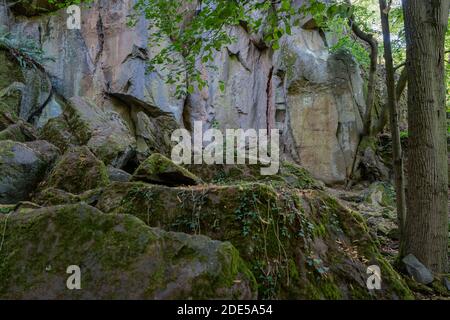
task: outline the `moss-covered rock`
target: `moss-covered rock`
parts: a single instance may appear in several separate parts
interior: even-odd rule
[[[22,1],[6,0],[12,3],[10,7],[13,12],[18,15],[22,15],[30,17],[36,15],[49,13],[56,10],[62,6],[66,2],[57,0],[51,3],[47,0],[20,0]]]
[[[258,285],[259,298],[322,299],[401,299],[411,297],[409,290],[400,277],[379,254],[375,241],[371,237],[361,216],[344,208],[333,198],[318,190],[301,190],[258,183],[244,183],[235,185],[182,187],[172,188],[142,183],[114,183],[107,188],[99,200],[98,208],[104,212],[133,214],[150,226],[167,230],[206,235],[214,239],[232,242],[255,275]],[[383,291],[369,291],[366,286],[367,267],[374,264],[379,265],[383,275]]]
[[[196,176],[184,168],[173,163],[171,160],[160,154],[153,154],[147,159],[137,168],[132,177],[132,181],[139,181],[170,186],[196,185],[201,183],[201,179]]]
[[[198,176],[204,181],[219,184],[228,184],[240,181],[255,182],[263,182],[287,186],[289,187],[303,189],[323,189],[323,184],[312,177],[312,175],[305,169],[291,162],[285,161],[281,163],[279,172],[275,175],[267,176],[261,175],[261,165],[212,165],[208,166],[200,165],[190,165],[184,166],[189,170]]]
[[[87,141],[80,141],[80,139],[74,135],[72,133],[64,117],[62,116],[56,118],[50,119],[44,126],[41,130],[39,137],[43,140],[49,141],[56,146],[63,152],[72,147],[81,145]]]
[[[14,204],[20,201],[26,200],[30,198],[30,193],[33,192],[39,183],[44,177],[49,165],[40,155],[39,153],[22,143],[6,140],[0,142],[0,204]]]
[[[214,299],[251,299],[255,297],[255,280],[231,244],[212,240],[203,236],[192,236],[149,228],[137,218],[126,215],[111,215],[105,214],[85,204],[44,208],[26,213],[0,217],[0,225],[7,224],[0,254],[0,299]],[[80,266],[82,290],[68,290],[65,283],[70,275],[66,273],[68,266]]]
[[[48,121],[41,131],[40,138],[51,142],[57,146],[63,151],[65,151],[74,146],[79,146],[86,145],[93,151],[96,156],[108,165],[112,165],[116,167],[123,167],[132,155],[135,147],[135,139],[132,135],[130,130],[126,124],[119,115],[111,111],[106,111],[98,107],[92,102],[85,98],[81,97],[74,97],[66,101],[62,101],[63,114]]]
[[[61,189],[70,193],[77,194],[83,193],[85,191],[103,187],[109,183],[109,180],[106,168],[103,162],[96,158],[94,154],[90,151],[87,146],[73,148],[64,154],[56,164],[48,178],[43,185],[42,189],[49,188]]]
[[[17,62],[7,50],[3,50],[0,46],[0,114],[2,113],[6,114],[10,118],[17,119],[19,115],[21,99],[22,95],[19,84],[23,84],[24,81],[21,69]],[[0,130],[4,130],[7,126],[11,124],[7,119],[0,118]]]
[[[44,206],[52,206],[68,204],[74,204],[82,202],[91,205],[95,205],[104,189],[99,189],[89,190],[84,192],[80,194],[74,194],[63,190],[52,188],[47,188],[38,193],[33,197],[33,201],[38,204]]]
[[[385,182],[377,182],[370,185],[368,189],[363,193],[364,200],[370,204],[375,205],[386,207],[395,207],[396,197],[395,190],[393,186],[389,183]]]

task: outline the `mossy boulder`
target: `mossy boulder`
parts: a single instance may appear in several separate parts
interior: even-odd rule
[[[377,182],[370,185],[368,189],[364,192],[363,196],[365,201],[370,204],[377,206],[388,207],[396,207],[396,196],[394,187],[390,183],[386,182]]]
[[[93,151],[96,156],[108,165],[116,167],[123,167],[132,156],[135,148],[135,140],[128,126],[117,113],[110,111],[105,111],[86,98],[80,97],[73,97],[66,101],[61,101],[63,112],[59,117],[51,119],[41,128],[40,138],[51,142],[57,146],[63,151],[67,150],[72,147],[86,145]]]
[[[104,189],[99,189],[89,190],[84,192],[80,194],[75,194],[62,190],[54,188],[47,188],[38,193],[33,197],[33,201],[38,204],[44,206],[52,206],[68,204],[74,204],[82,202],[90,205],[94,205],[98,200],[100,196]]]
[[[189,170],[198,176],[204,181],[217,184],[228,184],[240,181],[255,182],[265,182],[275,184],[283,185],[294,188],[305,189],[323,189],[323,185],[324,184],[313,178],[311,174],[304,168],[296,164],[286,161],[282,161],[280,167],[279,172],[275,175],[265,176],[261,174],[261,165],[212,165],[208,166],[200,165],[190,165],[184,166]]]
[[[22,95],[21,91],[24,80],[20,66],[15,59],[7,50],[3,50],[0,45],[0,113],[4,113],[9,118],[17,119],[19,115]],[[4,130],[11,123],[5,118],[0,117],[0,130]]]
[[[142,183],[114,183],[107,188],[99,200],[97,207],[104,212],[135,215],[150,226],[172,231],[206,235],[219,241],[230,241],[238,250],[258,281],[258,298],[295,299],[405,299],[411,297],[409,290],[401,278],[380,255],[375,242],[370,236],[364,221],[358,213],[350,211],[320,190],[303,190],[257,183],[244,183],[233,185],[214,185],[172,188]],[[367,290],[367,267],[374,264],[381,267],[383,278],[383,289],[379,291]]]
[[[255,280],[239,256],[238,252],[230,243],[215,241],[203,236],[193,236],[150,228],[133,216],[104,214],[96,209],[85,204],[72,205],[44,208],[20,214],[14,213],[7,217],[0,215],[0,225],[7,224],[0,254],[0,299],[251,299],[255,297]],[[68,266],[79,266],[81,273],[81,290],[68,290],[66,283],[70,274],[66,273]]]
[[[80,147],[75,147],[71,149],[62,156],[56,164],[49,176],[43,185],[42,189],[49,188],[59,189],[70,193],[77,194],[90,190],[106,186],[109,182],[109,180],[106,168],[103,162],[95,157],[88,147],[84,146]]]
[[[38,152],[21,143],[8,140],[0,141],[0,204],[14,204],[20,201],[26,200],[30,198],[30,194],[37,186],[44,177],[49,165],[41,156]]]
[[[37,152],[39,153],[40,157],[50,164],[54,163],[61,155],[59,148],[58,148],[52,144],[47,141],[41,140],[36,140],[34,141],[26,142],[25,145]]]
[[[147,159],[137,168],[132,177],[132,181],[139,181],[170,186],[195,185],[202,183],[201,179],[196,176],[181,166],[174,164],[171,160],[160,154],[153,154]]]
[[[21,142],[27,142],[31,141],[36,140],[37,135],[34,128],[28,123],[22,120],[18,120],[17,122],[8,126],[7,128],[0,132],[0,140],[9,140]]]
[[[78,135],[72,134],[72,131],[69,127],[64,117],[58,117],[49,120],[44,126],[41,130],[39,135],[40,139],[49,141],[63,151],[63,152],[72,147],[81,145],[87,143],[86,138],[82,138]],[[81,127],[79,132],[83,133],[84,129],[85,128]]]
[[[131,179],[132,175],[123,170],[117,168],[111,167],[113,166],[108,166],[107,169],[109,178],[111,182],[129,182]]]

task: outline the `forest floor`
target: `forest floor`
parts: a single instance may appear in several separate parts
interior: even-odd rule
[[[399,246],[397,216],[395,205],[395,195],[391,185],[378,182],[371,185],[357,185],[350,189],[346,189],[343,187],[326,188],[326,191],[337,198],[342,205],[352,210],[360,212],[366,220],[372,236],[379,240],[379,247],[380,251],[392,265],[395,265],[398,253]],[[406,281],[415,295],[416,299],[425,300],[450,300],[450,292],[447,294],[433,287],[421,285],[412,280],[409,276],[404,275]],[[450,208],[450,188],[449,190],[449,210]],[[450,259],[450,242],[449,244],[449,261]]]

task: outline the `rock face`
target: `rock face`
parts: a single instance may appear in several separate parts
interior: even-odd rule
[[[341,54],[330,54],[325,40],[317,30],[294,29],[292,36],[285,36],[281,42],[281,48],[271,56],[268,49],[259,49],[253,38],[242,29],[237,28],[232,31],[238,39],[237,43],[226,48],[216,55],[214,64],[217,68],[211,71],[202,66],[205,79],[209,79],[209,87],[193,94],[189,97],[186,112],[189,116],[190,121],[200,120],[205,122],[204,127],[209,128],[215,125],[222,129],[232,128],[279,129],[282,134],[282,151],[285,158],[294,160],[306,168],[317,178],[331,184],[344,182],[350,174],[363,127],[362,116],[365,112],[365,102],[363,92],[363,81],[358,67],[351,57]],[[219,90],[221,80],[225,85],[224,91]]]
[[[263,45],[259,35],[249,35],[243,28],[237,27],[230,30],[238,41],[214,55],[214,69],[198,64],[208,86],[191,94],[183,100],[175,96],[176,84],[167,84],[167,70],[159,70],[149,74],[145,73],[146,61],[157,52],[148,44],[148,22],[140,18],[134,28],[126,27],[127,18],[133,13],[134,0],[118,1],[100,0],[82,8],[82,30],[67,30],[65,10],[49,15],[28,9],[26,15],[34,15],[32,19],[10,17],[10,33],[34,39],[51,59],[42,63],[52,83],[53,91],[68,100],[74,97],[83,97],[84,102],[77,103],[82,115],[94,116],[91,130],[98,132],[86,142],[100,159],[116,167],[124,167],[132,156],[141,162],[155,152],[170,155],[170,133],[179,126],[191,127],[194,121],[203,121],[205,130],[212,127],[227,128],[279,129],[282,134],[282,153],[284,158],[295,161],[306,168],[317,178],[329,184],[346,182],[351,170],[362,127],[361,115],[365,112],[363,84],[358,66],[349,57],[342,54],[330,54],[326,43],[331,42],[313,27],[298,28],[281,40],[281,48],[273,53]],[[56,97],[43,95],[48,100],[35,121],[40,127],[64,111]],[[64,126],[59,120],[50,121],[53,130],[59,130]],[[63,129],[60,135],[73,143],[71,136]],[[122,146],[114,136],[119,133],[125,137]],[[108,142],[117,146],[104,154]],[[91,101],[94,112],[85,106],[86,101]],[[17,7],[13,12],[23,12],[23,8]],[[22,107],[20,113],[30,114]],[[22,74],[16,73],[19,81]],[[61,52],[60,47],[68,48]]]
[[[253,299],[255,295],[255,280],[243,263],[237,251],[231,244],[212,240],[202,236],[192,236],[149,228],[133,216],[107,215],[87,205],[80,204],[33,210],[24,214],[13,214],[8,217],[8,224],[0,256],[2,262],[0,266],[0,298],[5,299],[209,299],[213,298],[226,299]],[[68,290],[66,286],[68,275],[66,271],[68,266],[80,266],[82,290]],[[6,217],[0,215],[0,224],[4,225]]]

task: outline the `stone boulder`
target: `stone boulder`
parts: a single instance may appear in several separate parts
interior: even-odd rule
[[[49,77],[38,61],[34,61],[29,56],[16,58],[18,49],[22,46],[26,47],[25,41],[19,35],[15,38],[8,35],[6,43],[0,44],[0,73],[5,73],[0,79],[0,98],[4,99],[0,105],[0,111],[7,110],[12,118],[19,117],[26,121],[33,121],[50,98],[52,90],[52,85]],[[11,54],[12,50],[16,53]]]
[[[136,182],[132,183],[112,183],[102,194],[97,205],[102,212],[134,215],[150,226],[172,231],[204,235],[220,241],[230,241],[237,249],[258,282],[258,299],[402,299],[411,298],[411,293],[401,278],[379,253],[375,242],[369,234],[363,219],[358,213],[347,210],[334,199],[320,191],[279,188],[259,183],[244,183],[218,186],[210,185],[171,188],[164,186]],[[383,289],[374,291],[367,290],[367,265],[379,265],[383,275]]]
[[[132,177],[132,181],[139,181],[170,186],[196,185],[201,183],[201,179],[190,172],[186,169],[173,163],[171,160],[160,154],[153,154],[137,168]]]
[[[205,182],[219,184],[235,183],[239,181],[254,182],[265,182],[273,184],[283,185],[291,188],[308,189],[323,189],[323,183],[313,178],[311,174],[304,168],[291,162],[284,161],[281,162],[278,174],[269,176],[261,175],[261,165],[203,165],[184,165],[187,169],[199,177]]]
[[[131,179],[132,175],[120,169],[115,168],[111,166],[108,166],[107,168],[109,179],[112,182],[129,182]]]
[[[39,209],[21,214],[13,214],[8,217],[0,215],[0,226],[8,220],[0,255],[0,299],[114,299],[255,299],[255,281],[252,274],[242,261],[237,251],[230,243],[215,241],[203,236],[193,236],[150,228],[138,219],[127,215],[107,215],[85,204],[80,204]],[[68,290],[66,284],[70,275],[67,271],[69,266],[79,266],[81,273],[81,290]]]
[[[94,205],[97,203],[100,196],[103,191],[104,190],[100,188],[86,191],[80,194],[74,194],[63,190],[50,187],[43,190],[37,193],[33,198],[33,202],[39,205],[47,207],[51,206],[64,205],[70,204],[85,203],[89,205]]]
[[[0,140],[10,140],[20,142],[24,142],[31,141],[36,139],[36,135],[35,131],[33,127],[27,123],[21,120],[17,121],[19,122],[9,125],[7,128],[0,132]]]
[[[85,146],[72,148],[68,151],[60,158],[44,183],[42,189],[49,188],[55,188],[75,194],[79,194],[84,192],[90,190],[106,186],[109,182],[109,180],[106,167],[102,161],[96,158],[94,154]]]
[[[39,152],[21,143],[6,140],[0,142],[0,204],[12,204],[29,199],[30,195],[45,176],[50,164]]]
[[[42,129],[40,137],[53,143],[58,146],[61,150],[66,150],[72,146],[82,145],[86,145],[94,152],[96,156],[107,164],[117,167],[123,167],[132,156],[135,143],[135,139],[128,126],[120,116],[119,114],[111,111],[105,111],[95,105],[86,98],[78,97],[72,97],[63,107],[63,114],[56,118],[50,119]]]
[[[421,263],[414,255],[410,254],[405,257],[402,260],[405,266],[408,273],[413,279],[419,283],[426,285],[430,284],[434,281],[434,277],[430,270]]]

